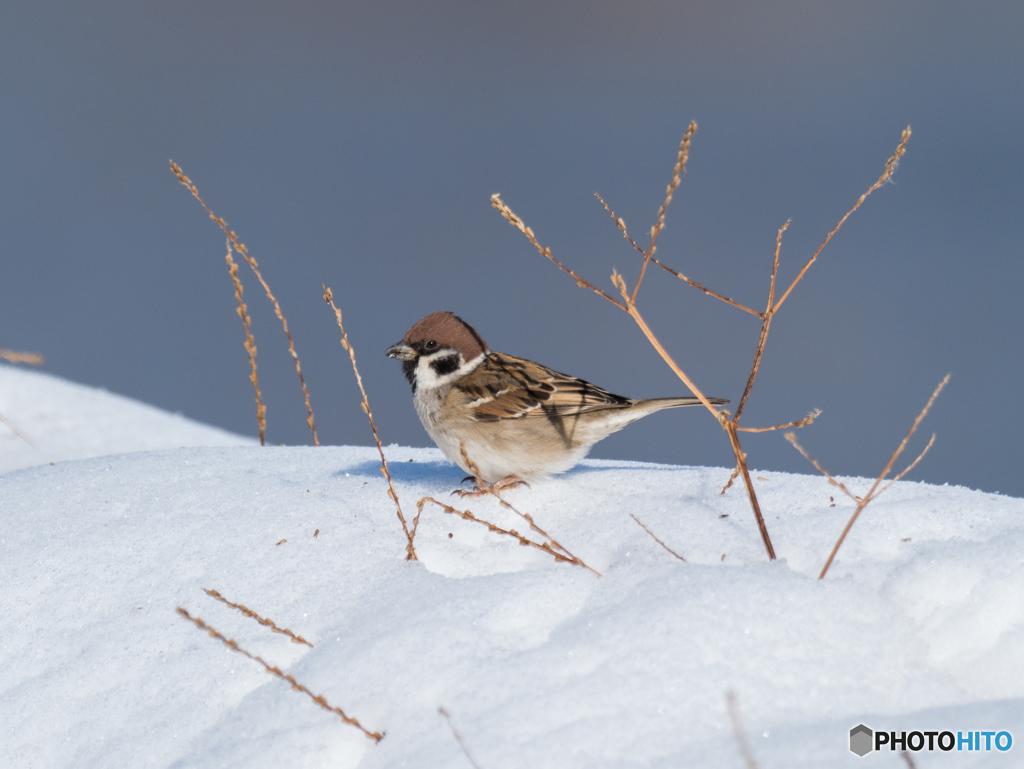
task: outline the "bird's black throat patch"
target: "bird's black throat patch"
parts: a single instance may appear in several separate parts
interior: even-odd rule
[[[403,374],[410,384],[414,393],[416,389],[416,376],[417,360],[404,360],[402,363]]]

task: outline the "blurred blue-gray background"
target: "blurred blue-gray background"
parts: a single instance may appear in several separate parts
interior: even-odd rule
[[[782,250],[781,281],[788,283],[835,223],[880,174],[907,123],[915,131],[897,175],[851,218],[777,316],[745,422],[753,427],[825,412],[800,439],[833,473],[876,475],[943,374],[954,377],[912,446],[908,460],[937,431],[938,444],[911,477],[1024,496],[1020,470],[1024,180],[1024,5],[1019,2],[750,2],[430,2],[183,2],[7,3],[0,14],[0,346],[46,353],[45,370],[243,433],[255,434],[254,403],[221,233],[167,169],[177,160],[257,258],[291,323],[323,443],[370,444],[371,438],[321,283],[334,287],[385,443],[428,445],[398,366],[382,354],[416,319],[439,308],[455,311],[475,326],[492,348],[530,358],[632,397],[676,395],[685,391],[625,315],[554,269],[489,206],[496,191],[563,261],[605,289],[613,267],[635,280],[640,263],[591,194],[599,191],[638,237],[653,224],[687,122],[700,125],[657,255],[693,278],[749,305],[765,304],[776,229],[792,217]],[[675,357],[708,395],[739,399],[756,344],[759,322],[656,270],[644,284],[639,307]],[[593,456],[730,466],[727,438],[703,410],[691,409],[652,416],[598,445]],[[280,326],[250,272],[243,266],[272,443],[310,443],[301,394]],[[814,471],[777,433],[746,438],[750,465],[758,470]]]

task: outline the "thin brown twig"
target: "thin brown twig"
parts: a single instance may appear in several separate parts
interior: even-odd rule
[[[899,161],[905,153],[907,144],[912,133],[909,125],[902,133],[901,139],[894,153],[886,163],[885,171],[873,185],[866,191],[828,234],[824,240],[779,300],[774,306],[775,311],[782,306],[792,291],[804,276],[824,248],[851,215],[859,208],[869,195],[886,183],[897,169]]]
[[[470,764],[476,769],[481,769],[479,765],[469,751],[460,733],[455,726],[449,712],[443,707],[439,706],[438,711],[446,720],[453,735]]]
[[[652,538],[667,551],[676,558],[681,561],[686,562],[686,559],[670,548],[660,539],[645,525],[634,515],[631,512],[630,515],[637,524]]]
[[[877,492],[875,496],[879,495],[910,472],[925,456],[935,443],[936,435],[933,433],[928,443],[915,460],[902,471],[898,474]]]
[[[843,542],[862,511],[896,481],[902,478],[919,463],[934,443],[934,435],[920,455],[903,471],[896,476],[891,482],[880,489],[882,483],[905,448],[907,444],[945,386],[951,378],[951,374],[947,374],[937,387],[922,410],[914,421],[911,427],[866,495],[858,500],[857,506],[832,550],[818,578],[824,578]],[[821,472],[835,485],[839,487],[852,498],[857,499],[841,484],[836,481],[796,443],[794,435],[787,434],[787,439]]]
[[[415,524],[412,533],[408,528],[393,482],[382,447],[364,386],[356,362],[354,349],[350,343],[343,325],[341,310],[334,304],[332,290],[323,283],[324,298],[334,311],[338,325],[342,335],[341,344],[349,356],[362,397],[361,408],[367,416],[370,424],[378,451],[382,461],[381,472],[388,482],[388,495],[395,504],[397,514],[407,539],[406,554],[406,560],[418,560],[414,546]]]
[[[10,421],[1,414],[0,415],[0,422],[7,426],[15,436],[19,438],[34,449],[37,448],[35,444]]]
[[[733,485],[735,480],[740,474],[740,469],[738,464],[734,469],[729,478],[727,482],[723,487],[719,495],[724,495],[729,488]]]
[[[31,365],[40,365],[44,363],[45,358],[42,354],[36,353],[32,353],[0,348],[0,358],[8,361],[12,363],[23,363]]]
[[[500,196],[496,193],[491,196],[492,207],[499,211],[507,221],[525,235],[538,252],[553,263],[561,270],[573,277],[579,286],[588,288],[620,308],[626,310],[625,306],[606,293],[593,285],[555,259],[550,249],[540,245],[531,229],[525,225],[521,219],[501,200]]]
[[[723,418],[719,410],[714,407],[702,392],[675,362],[654,334],[634,304],[628,303],[626,311],[634,320],[652,345],[662,358],[691,391],[712,414],[717,419],[721,422]],[[624,279],[617,272],[613,272],[611,279],[613,283],[619,290],[625,300],[629,302],[628,291]]]
[[[256,413],[259,429],[259,437],[261,446],[265,445],[266,417],[266,407],[263,403],[258,379],[256,358],[257,350],[251,328],[251,320],[247,310],[247,306],[243,299],[243,287],[238,275],[238,265],[232,258],[230,240],[227,240],[227,252],[225,257],[229,270],[229,274],[233,283],[238,306],[236,312],[242,320],[246,338],[244,346],[248,356],[251,372],[249,378],[255,389],[255,397],[257,406]]]
[[[520,545],[531,547],[546,552],[559,562],[573,563],[586,569],[601,577],[601,575],[578,558],[570,554],[554,542],[537,543],[520,534],[515,529],[504,529],[476,516],[469,510],[461,511],[428,495],[417,502],[417,508],[421,513],[425,503],[429,502],[441,508],[443,512],[459,516],[465,520],[483,525],[491,532],[511,537],[517,540]]]
[[[201,618],[192,616],[183,607],[177,607],[178,613],[214,638],[220,641],[231,649],[259,663],[268,672],[288,682],[294,690],[304,693],[316,704],[323,709],[339,716],[344,723],[354,726],[369,738],[378,743],[385,735],[378,732],[371,732],[361,725],[357,719],[349,716],[340,708],[330,705],[322,695],[315,695],[306,687],[289,674],[284,673],[277,666],[272,666],[260,657],[251,653],[240,647],[236,641],[228,638],[206,623]]]
[[[735,423],[726,419],[723,423],[730,440],[739,471],[747,491],[750,504],[755,517],[762,540],[770,560],[776,560],[774,550],[760,507],[753,485],[746,462],[746,455],[742,450],[738,437]]]
[[[487,494],[493,495],[501,505],[527,522],[533,531],[546,539],[552,546],[566,555],[570,561],[586,568],[600,577],[601,574],[592,569],[558,542],[540,527],[536,523],[531,515],[520,511],[501,497],[499,492],[493,484],[487,484],[481,477],[478,465],[469,455],[464,442],[460,442],[460,453],[461,457],[477,482],[478,489]]]
[[[805,418],[788,423],[763,427],[758,427],[754,428],[737,426],[736,428],[738,432],[744,432],[757,433],[773,431],[790,428],[799,428],[807,426],[813,423],[818,416],[822,413],[820,409],[814,409]]]
[[[655,225],[650,230],[651,239],[648,248],[644,253],[645,259],[630,299],[630,303],[635,303],[639,289],[642,283],[649,263],[657,250],[657,240],[665,225],[665,217],[668,207],[672,201],[674,193],[678,187],[685,172],[691,140],[697,130],[697,122],[691,121],[682,138],[678,152],[677,161],[673,169],[673,176],[666,190],[666,196],[662,205],[659,209]]]
[[[759,317],[763,317],[763,313],[746,306],[714,291],[693,280],[664,264],[652,256],[649,260],[665,271],[708,295],[718,299],[739,309]],[[595,196],[609,214],[625,238],[641,255],[646,257],[646,253],[628,234],[624,220],[616,216],[601,196],[595,191]]]
[[[731,690],[726,692],[726,698],[727,708],[734,735],[740,750],[741,755],[747,768],[748,769],[758,769],[758,765],[746,736],[740,716],[738,706],[736,694]]]
[[[910,769],[916,769],[916,765],[908,752],[904,748],[900,754],[903,759],[909,768]]]
[[[797,442],[795,433],[785,433],[784,438],[828,480],[830,484],[838,488],[852,500],[858,504],[862,501],[860,497],[854,494],[841,482],[835,478]]]
[[[281,323],[288,342],[289,352],[294,362],[307,408],[307,423],[312,433],[314,445],[320,446],[316,431],[313,411],[301,366],[287,322],[279,303],[260,271],[256,260],[249,254],[245,245],[238,240],[236,233],[228,228],[225,220],[217,216],[201,197],[195,184],[185,175],[180,167],[172,159],[170,163],[171,169],[181,184],[187,188],[207,212],[209,216],[223,231],[234,249],[245,259],[263,287],[268,298],[274,306],[275,313]]]
[[[273,620],[261,616],[247,607],[241,604],[232,603],[222,596],[217,590],[211,589],[203,589],[206,594],[249,617],[254,619],[261,624],[270,628],[273,632],[285,635],[289,637],[293,643],[303,644],[313,649],[313,644],[308,641],[287,628],[282,628],[276,625]]]
[[[762,318],[762,327],[751,370],[742,396],[732,421],[738,424],[739,420],[755,381],[763,355],[772,320],[775,310],[773,306],[782,240],[783,235],[790,225],[792,220],[787,220],[778,231],[767,306]]]

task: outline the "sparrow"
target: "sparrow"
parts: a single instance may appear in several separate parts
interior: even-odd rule
[[[496,489],[510,488],[526,481],[565,472],[581,461],[595,443],[639,419],[662,409],[701,404],[697,397],[632,399],[616,395],[578,378],[563,374],[531,361],[491,350],[473,327],[451,312],[434,312],[412,326],[401,341],[385,350],[387,356],[401,360],[404,374],[412,388],[414,406],[425,430],[449,461]],[[711,404],[723,405],[729,401],[710,397]]]

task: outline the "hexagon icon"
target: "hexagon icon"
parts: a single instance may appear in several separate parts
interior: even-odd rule
[[[860,724],[850,730],[850,742],[849,746],[851,751],[860,757],[864,756],[873,750],[873,733],[871,729],[864,724]]]

